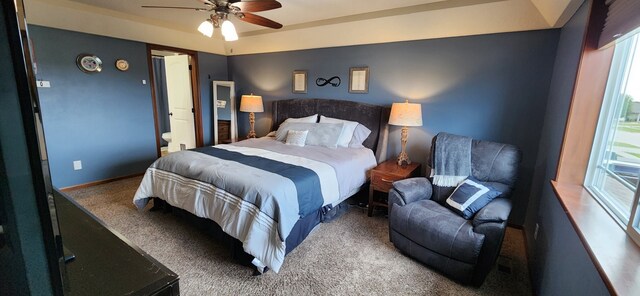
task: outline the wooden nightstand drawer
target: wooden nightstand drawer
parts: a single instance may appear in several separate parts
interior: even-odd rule
[[[382,173],[384,172],[373,171],[371,175],[371,184],[374,190],[388,193],[392,187],[392,182],[406,178],[405,176],[401,176],[388,174]]]
[[[368,215],[371,216],[375,206],[387,207],[387,204],[385,200],[378,200],[374,199],[374,191],[388,193],[392,188],[392,182],[412,177],[420,176],[420,164],[414,163],[409,165],[399,166],[393,158],[380,164],[370,171],[370,178],[371,180],[369,194],[369,206]]]

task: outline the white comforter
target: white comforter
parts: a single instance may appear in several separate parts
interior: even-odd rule
[[[243,242],[244,251],[255,257],[254,264],[259,268],[266,266],[278,272],[284,260],[286,248],[285,241],[291,230],[300,216],[296,187],[291,180],[278,174],[236,162],[232,159],[219,158],[193,151],[180,151],[159,159],[148,169],[134,198],[134,202],[138,208],[143,209],[150,197],[158,197],[172,205],[188,211],[200,217],[208,218],[219,224],[226,233]],[[301,147],[286,145],[271,138],[262,138],[243,141],[230,145],[219,145],[214,147],[220,149],[245,155],[256,156],[309,169],[318,176],[323,200],[321,205],[336,205],[357,191],[366,181],[366,172],[377,164],[371,149],[343,148],[332,149],[314,146]]]

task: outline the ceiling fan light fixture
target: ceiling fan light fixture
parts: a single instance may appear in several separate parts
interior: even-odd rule
[[[223,36],[225,37],[225,41],[235,41],[239,39],[238,35],[234,32],[234,34],[230,34]]]
[[[211,20],[207,19],[199,25],[198,30],[200,32],[204,35],[208,37],[212,37],[214,30],[214,26]]]
[[[221,26],[221,31],[224,37],[225,37],[225,41],[233,41],[238,40],[238,36],[234,25],[228,20],[224,20]]]

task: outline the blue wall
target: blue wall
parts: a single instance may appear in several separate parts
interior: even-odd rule
[[[526,239],[534,290],[539,295],[607,295],[608,291],[575,231],[562,208],[549,183],[555,176],[573,89],[586,27],[588,21],[589,3],[585,3],[564,27],[561,32],[541,137],[525,227]],[[535,223],[539,224],[538,237],[534,239]]]
[[[230,74],[236,85],[238,95],[252,93],[263,95],[264,102],[288,98],[335,98],[384,105],[402,101],[406,98],[423,104],[423,128],[409,128],[408,154],[414,160],[425,164],[432,136],[442,131],[518,145],[524,155],[519,184],[513,197],[515,205],[511,223],[523,225],[544,114],[558,37],[558,30],[546,30],[380,44],[237,56],[229,57]],[[368,66],[370,70],[369,94],[348,94],[349,67]],[[308,70],[308,93],[303,95],[291,93],[292,70]],[[270,126],[270,104],[265,104],[265,113],[257,114],[256,130],[260,136],[266,134]],[[330,86],[318,87],[314,81],[319,77],[327,78],[338,75],[343,83],[336,88]],[[392,156],[400,152],[399,128],[392,127],[389,151]],[[239,135],[243,136],[248,131],[248,115],[239,112]]]
[[[225,56],[198,52],[198,62],[200,85],[200,94],[202,101],[202,118],[204,138],[204,145],[212,145],[213,132],[212,128],[213,124],[212,118],[213,114],[213,90],[212,81],[219,80],[224,81],[228,80],[228,72],[227,57]]]
[[[30,25],[29,30],[34,45],[38,71],[37,78],[50,81],[52,88],[38,88],[42,104],[42,113],[50,160],[53,183],[58,187],[64,187],[133,174],[142,173],[156,158],[156,144],[146,43],[138,42]],[[211,80],[227,79],[226,57],[212,54],[198,53],[203,122],[210,122],[211,112]],[[85,74],[76,67],[75,60],[79,53],[93,53],[103,60],[103,69],[101,73]],[[130,66],[129,72],[116,71],[114,63],[117,58],[128,59]],[[209,124],[204,124],[204,144],[211,144],[211,129]],[[82,160],[83,169],[78,171],[73,170],[73,160]]]
[[[29,26],[30,34],[34,44],[38,71],[36,78],[51,81],[51,88],[39,88],[43,119],[51,167],[52,179],[55,186],[62,187],[143,172],[156,157],[153,111],[147,62],[146,45],[143,43],[35,26]],[[89,74],[81,72],[74,61],[79,53],[90,53],[99,56],[103,63],[103,69],[101,73]],[[118,71],[113,64],[118,57],[129,61],[130,69],[126,72]],[[83,170],[73,171],[73,160],[82,160]],[[147,84],[143,84],[141,80],[146,80]]]

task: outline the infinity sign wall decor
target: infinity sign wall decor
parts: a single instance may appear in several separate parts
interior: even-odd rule
[[[341,83],[341,79],[337,76],[335,76],[328,79],[320,78],[319,77],[316,81],[316,85],[319,86],[325,86],[328,84],[329,84],[334,87],[338,87]],[[337,83],[336,81],[337,79]]]

